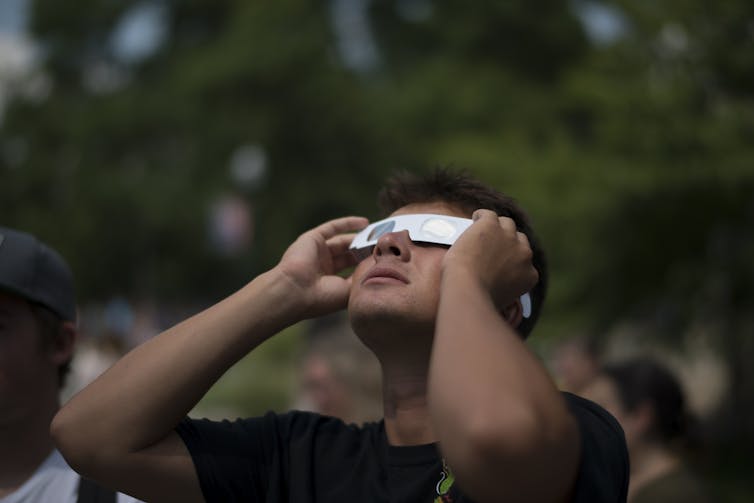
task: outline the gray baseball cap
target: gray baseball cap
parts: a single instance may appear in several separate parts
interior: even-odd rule
[[[76,308],[73,275],[65,260],[55,251],[30,234],[0,226],[0,289],[46,307],[65,321],[76,321]]]

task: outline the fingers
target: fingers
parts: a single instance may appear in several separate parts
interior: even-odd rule
[[[523,245],[527,247],[527,248],[531,248],[528,236],[525,233],[518,231],[517,234],[518,241]]]
[[[354,256],[349,251],[349,246],[356,234],[354,231],[362,229],[368,225],[368,219],[356,216],[349,216],[328,221],[314,228],[311,232],[315,233],[325,239],[325,243],[331,258],[332,272],[338,272],[355,265],[357,262]]]
[[[326,242],[328,247],[332,253],[341,253],[347,251],[356,233],[348,233],[346,234],[341,234],[328,239]]]
[[[340,271],[349,267],[356,265],[358,261],[355,257],[349,250],[349,246],[356,233],[340,234],[332,238],[328,239],[326,243],[332,257],[334,271]]]
[[[479,274],[495,299],[496,304],[503,306],[507,305],[521,294],[531,290],[539,280],[539,273],[532,263],[533,255],[529,239],[526,234],[518,230],[516,223],[512,218],[498,215],[494,210],[478,209],[472,215],[473,224],[469,230],[476,229],[472,234],[476,239],[464,243],[470,246],[463,250],[474,258],[471,270]],[[476,247],[472,244],[476,240]],[[481,268],[476,266],[482,264]]]
[[[498,215],[494,211],[486,209],[478,209],[473,212],[472,217],[472,221],[476,221],[484,219],[493,219],[491,218],[497,219]]]
[[[528,237],[524,233],[519,231],[515,222],[512,218],[504,216],[498,216],[495,211],[484,209],[478,209],[473,213],[472,218],[474,221],[483,220],[491,223],[493,219],[497,220],[500,227],[505,230],[510,231],[515,231],[518,241],[523,245],[529,247],[530,245]]]
[[[516,232],[521,235],[524,234],[517,231],[517,227],[515,222],[512,218],[503,216],[498,216],[496,212],[488,209],[477,209],[472,215],[472,219],[475,223],[477,222],[492,226],[498,226],[509,233]]]
[[[524,233],[518,230],[516,223],[512,218],[504,216],[498,216],[496,212],[488,209],[478,209],[473,213],[472,218],[475,221],[475,225],[484,225],[494,232],[495,227],[503,231],[501,236],[508,236],[504,239],[515,239],[516,247],[526,252],[527,259],[531,261],[532,251],[528,236]]]
[[[320,235],[326,239],[329,239],[340,234],[347,233],[360,230],[367,226],[369,222],[367,218],[356,216],[347,216],[328,221],[312,229],[312,231]]]

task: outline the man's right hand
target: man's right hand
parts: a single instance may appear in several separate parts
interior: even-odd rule
[[[313,317],[346,308],[351,282],[350,274],[347,278],[337,274],[357,263],[348,249],[356,231],[363,229],[369,223],[365,217],[348,216],[328,221],[304,233],[287,249],[278,265],[273,269],[290,280],[295,290],[294,295],[299,295],[302,309],[301,318]]]

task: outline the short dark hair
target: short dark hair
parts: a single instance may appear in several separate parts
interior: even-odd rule
[[[623,407],[630,412],[634,411],[643,404],[649,404],[653,410],[654,420],[649,431],[650,436],[666,443],[684,436],[687,432],[689,418],[685,404],[685,398],[680,384],[674,375],[665,367],[653,359],[646,357],[636,357],[629,360],[606,365],[603,369],[603,374],[613,382],[617,390],[619,399]]]
[[[56,338],[59,334],[63,320],[49,309],[41,304],[33,302],[29,302],[33,317],[37,325],[37,329],[41,344],[46,345],[54,344]],[[59,388],[63,388],[71,369],[72,357],[58,366],[58,380]]]
[[[499,215],[513,219],[519,231],[527,235],[533,254],[532,262],[539,274],[539,280],[530,293],[532,304],[531,317],[523,318],[516,330],[524,339],[528,336],[540,315],[547,289],[548,275],[545,254],[531,226],[529,217],[514,199],[481,182],[464,170],[457,170],[446,167],[441,167],[424,176],[404,171],[397,173],[388,179],[378,196],[378,205],[384,217],[409,204],[422,203],[443,202],[458,207],[470,216],[476,209],[487,209],[495,211]]]

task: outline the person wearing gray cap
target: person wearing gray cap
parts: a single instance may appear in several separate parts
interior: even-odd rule
[[[54,250],[30,234],[0,226],[0,503],[17,503],[130,502],[139,501],[82,478],[71,469],[54,446],[49,430],[50,422],[60,406],[59,393],[69,372],[77,338],[76,309],[73,275],[63,258]]]

